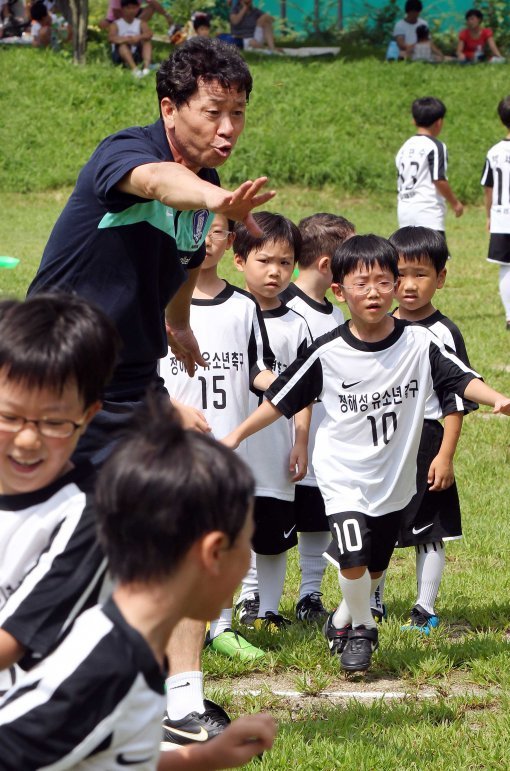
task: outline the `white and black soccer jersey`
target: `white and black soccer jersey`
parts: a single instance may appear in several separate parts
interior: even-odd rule
[[[456,324],[437,309],[432,315],[425,319],[414,322],[429,329],[448,349],[452,350],[465,365],[471,367],[462,334]],[[438,420],[447,415],[454,412],[459,412],[467,414],[479,408],[475,402],[464,399],[456,393],[442,394],[441,403],[435,391],[429,397],[426,402],[425,419]]]
[[[81,615],[58,648],[26,675],[22,682],[10,690],[0,703],[0,754],[2,771],[21,771],[77,769],[91,771],[113,771],[129,766],[140,771],[153,771],[157,767],[161,734],[161,719],[165,710],[164,675],[144,638],[127,623],[111,598],[105,605],[92,608]]]
[[[318,303],[308,296],[298,287],[292,283],[279,297],[286,305],[302,315],[306,320],[313,340],[334,329],[344,322],[343,312],[326,298],[324,303]],[[325,414],[324,406],[318,401],[313,408],[310,427],[308,450],[308,470],[306,476],[298,484],[317,487],[317,482],[313,465],[313,450],[315,442],[315,436]]]
[[[248,463],[255,477],[257,496],[273,497],[282,500],[293,501],[295,496],[295,487],[289,471],[289,458],[294,439],[293,420],[279,421],[248,438],[245,442]],[[311,336],[305,318],[283,304],[276,309],[262,312],[271,348],[274,355],[274,371],[280,375],[311,343]],[[261,400],[250,393],[250,411],[255,410]]]
[[[92,497],[95,476],[92,466],[83,464],[64,475],[47,487],[31,493],[0,496],[0,627],[10,634],[27,649],[27,657],[21,662],[24,668],[30,667],[34,660],[47,654],[74,619],[83,609],[96,603],[106,572],[106,560],[96,538],[96,520]]]
[[[447,152],[446,145],[436,138],[424,135],[415,135],[406,141],[398,152],[395,159],[398,176],[398,217],[399,227],[410,226],[424,226],[436,230],[445,231],[446,202],[433,182],[447,179]]]
[[[416,458],[423,425],[426,399],[432,391],[462,393],[469,382],[478,375],[452,353],[426,328],[395,319],[395,328],[388,337],[378,343],[367,343],[353,336],[347,323],[318,339],[266,392],[267,398],[288,418],[319,397],[327,413],[317,433],[313,460],[318,482],[328,515],[346,511],[356,511],[373,517],[402,509],[416,492]]]
[[[490,233],[510,234],[510,139],[503,139],[490,149],[487,155],[481,179],[482,186],[493,188],[492,204],[490,214]]]
[[[160,361],[160,373],[171,396],[183,403],[197,408],[203,412],[216,438],[221,439],[246,419],[250,409],[249,400],[250,389],[254,379],[261,371],[273,368],[274,358],[270,348],[262,314],[258,305],[250,294],[227,283],[224,289],[212,300],[192,299],[190,314],[190,323],[204,358],[209,364],[208,370],[198,366],[194,378],[188,376],[182,363],[170,354]]]

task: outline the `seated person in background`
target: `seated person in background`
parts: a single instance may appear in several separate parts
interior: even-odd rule
[[[148,0],[146,5],[142,7],[142,0],[136,0],[139,7],[139,18],[144,21],[148,22],[155,13],[163,15],[170,26],[173,22],[172,17],[158,0]],[[106,17],[99,22],[99,28],[107,30],[112,22],[114,22],[121,17],[121,0],[109,0],[109,3]]]
[[[411,55],[411,61],[421,61],[434,62],[443,61],[445,57],[437,46],[433,42],[430,37],[430,33],[428,27],[424,24],[418,26],[416,30],[417,41],[412,50]]]
[[[191,18],[191,24],[190,37],[197,36],[210,37],[211,18],[206,12],[196,11]]]
[[[28,8],[24,5],[23,0],[0,0],[0,37],[8,37],[15,36],[20,37],[25,29],[30,25]]]
[[[112,46],[112,58],[115,64],[123,63],[131,69],[133,76],[140,78],[150,73],[150,67],[152,52],[152,46],[151,41],[152,33],[147,24],[137,15],[139,9],[138,0],[121,0],[121,17],[111,23],[108,34],[108,39]],[[143,60],[143,70],[138,69],[137,64]]]
[[[30,11],[32,22],[31,30],[32,38],[32,45],[36,47],[47,47],[58,48],[60,42],[70,42],[72,38],[72,27],[65,20],[62,16],[57,16],[51,13],[46,3],[39,1],[32,5]]]
[[[406,59],[410,58],[414,47],[417,41],[416,30],[421,25],[427,26],[426,22],[419,15],[423,8],[422,4],[420,0],[407,0],[405,7],[405,18],[396,22],[393,31],[393,37],[397,44],[399,49],[399,59]]]
[[[486,60],[486,51],[487,45],[494,58],[503,59],[503,58],[493,38],[493,33],[491,29],[482,27],[483,13],[477,9],[469,9],[466,14],[467,27],[459,32],[459,40],[457,48],[457,56],[460,61],[467,62],[473,62]]]
[[[230,13],[231,33],[233,37],[241,39],[245,50],[256,49],[264,49],[266,45],[270,51],[275,52],[275,48],[273,30],[273,17],[257,8],[253,7],[252,0],[235,0]]]

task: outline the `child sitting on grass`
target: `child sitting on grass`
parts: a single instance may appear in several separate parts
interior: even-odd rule
[[[205,620],[217,615],[248,567],[253,526],[252,513],[253,478],[241,459],[206,435],[184,430],[178,425],[167,395],[153,395],[134,419],[130,433],[121,440],[103,468],[97,489],[99,537],[116,585],[110,600],[83,613],[59,647],[27,676],[23,683],[9,691],[0,705],[0,754],[3,771],[34,771],[43,767],[93,769],[110,769],[129,765],[141,769],[204,771],[240,766],[271,746],[276,728],[271,716],[255,715],[239,719],[213,740],[160,754],[161,717],[165,709],[164,678],[166,644],[176,623],[185,616]]]

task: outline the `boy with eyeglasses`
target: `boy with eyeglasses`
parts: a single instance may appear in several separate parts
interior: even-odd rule
[[[190,322],[208,368],[201,368],[190,378],[183,363],[170,353],[160,361],[160,373],[174,402],[178,403],[179,410],[188,412],[188,424],[199,431],[211,431],[218,440],[231,432],[250,412],[249,396],[251,388],[260,394],[276,378],[272,371],[273,358],[260,309],[253,297],[218,276],[218,264],[233,242],[233,222],[221,214],[216,213],[205,241],[206,254],[191,299]],[[212,703],[204,699],[200,658],[205,636],[205,623],[185,620],[179,626],[170,643],[170,676],[167,681],[167,717],[164,722],[165,739],[170,743],[185,730],[190,734],[203,726],[211,736],[222,727],[212,720],[208,710]],[[211,622],[207,637],[209,648],[219,653],[248,663],[264,657],[264,653],[232,628],[233,607],[231,602],[229,607],[222,610],[220,617]],[[238,452],[245,457],[245,451],[242,446]]]
[[[328,617],[324,630],[332,654],[339,654],[341,666],[346,671],[368,670],[379,637],[370,607],[370,596],[392,555],[401,520],[401,511],[416,493],[416,463],[427,398],[436,391],[440,399],[453,392],[468,399],[493,406],[494,412],[510,415],[510,399],[488,387],[426,328],[389,316],[399,276],[397,251],[388,241],[373,234],[349,238],[336,251],[332,260],[333,292],[338,299],[347,303],[352,320],[317,339],[310,348],[284,371],[266,393],[267,400],[224,441],[231,447],[284,415],[288,418],[319,397],[327,413],[317,433],[313,461],[319,487],[323,496],[333,538],[325,556],[338,568],[343,599],[337,610]]]
[[[96,601],[105,573],[105,559],[96,539],[94,510],[91,499],[95,478],[92,466],[88,462],[75,466],[69,461],[79,439],[100,407],[103,390],[113,370],[118,347],[116,330],[105,315],[77,297],[63,294],[41,294],[22,303],[12,300],[0,301],[0,671],[0,691],[10,686],[21,670],[12,668],[18,661],[25,670],[48,653],[79,612]]]

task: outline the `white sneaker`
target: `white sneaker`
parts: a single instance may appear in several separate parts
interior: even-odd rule
[[[144,77],[150,74],[151,71],[150,68],[143,68],[142,71],[142,76]]]
[[[131,71],[133,77],[137,79],[140,79],[144,77],[144,76],[142,71],[138,69],[135,69]]]

